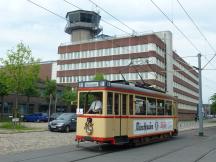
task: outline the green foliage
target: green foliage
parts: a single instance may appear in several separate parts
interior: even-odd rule
[[[61,98],[61,100],[67,104],[69,107],[72,103],[76,103],[77,101],[77,92],[73,90],[70,89],[72,88],[65,88],[63,92],[63,94]]]
[[[3,97],[9,94],[9,87],[7,83],[7,78],[3,70],[4,69],[0,69],[0,96]]]
[[[8,79],[8,83],[11,91],[19,94],[23,92],[26,86],[27,81],[31,80],[38,77],[38,66],[37,62],[40,60],[35,60],[31,55],[31,51],[29,47],[26,47],[23,43],[19,43],[16,48],[16,50],[9,50],[7,54],[7,58],[6,59],[1,61],[2,62],[4,66],[4,70],[6,75]]]
[[[52,96],[54,99],[56,95],[57,85],[56,80],[49,80],[47,77],[45,84],[45,96],[50,97],[48,96]]]
[[[213,96],[212,95],[210,99],[212,103],[211,106],[211,112],[214,114],[216,114],[216,92]]]
[[[26,81],[26,85],[23,92],[24,94],[25,95],[29,97],[34,96],[39,96],[38,85],[37,87],[38,81],[40,68],[39,64],[33,64],[35,65],[31,65],[27,67],[32,69],[29,72],[29,76],[28,76]]]
[[[95,77],[92,79],[98,81],[105,80],[104,75],[101,73],[96,73]]]
[[[52,103],[52,99],[57,99],[56,96],[57,91],[56,93],[57,87],[56,80],[49,80],[47,77],[45,84],[45,95],[48,101],[49,98],[49,108],[48,112],[49,110],[48,117],[48,121],[50,120],[51,108]],[[56,108],[56,103],[55,105],[55,110]]]
[[[23,125],[18,123],[14,125],[13,124],[12,122],[3,122],[2,124],[1,122],[0,128],[6,129],[10,129],[23,130],[29,130],[31,129],[24,126]]]
[[[6,76],[8,86],[11,92],[16,94],[16,106],[14,110],[13,110],[15,117],[17,116],[18,102],[18,95],[23,94],[24,94],[26,90],[31,84],[36,82],[38,78],[39,70],[39,66],[38,64],[39,60],[35,60],[32,56],[31,49],[23,44],[24,43],[19,43],[16,47],[16,49],[8,50],[6,59],[1,59],[1,63],[2,63],[4,67],[3,70]]]
[[[4,72],[3,73],[3,69],[0,69],[0,94],[1,104],[2,102],[0,109],[0,120],[1,120],[3,116],[2,112],[3,114],[4,106],[4,96],[7,96],[9,93],[9,87],[7,83],[7,79]]]

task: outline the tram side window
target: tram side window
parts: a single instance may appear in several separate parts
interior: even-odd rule
[[[147,98],[147,115],[156,115],[156,99],[151,98]]]
[[[129,111],[130,115],[133,115],[133,95],[130,95],[129,98]]]
[[[157,100],[157,115],[164,115],[164,108],[165,110],[164,104],[164,100]]]
[[[112,114],[113,106],[113,93],[112,92],[108,92],[107,99],[107,114]]]
[[[119,113],[119,94],[115,94],[115,104],[114,102],[115,106],[114,108],[115,112],[115,115],[118,115]]]
[[[166,101],[165,104],[165,115],[172,115],[172,102],[170,101]]]
[[[147,98],[143,97],[136,96],[136,105],[135,103],[136,110],[135,114],[138,115],[146,115],[146,99]]]
[[[127,104],[126,103],[127,95],[123,94],[122,97],[122,115],[126,115],[126,108]]]

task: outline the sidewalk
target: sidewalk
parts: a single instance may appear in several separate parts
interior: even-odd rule
[[[0,134],[6,134],[21,133],[36,132],[47,131],[48,129],[48,124],[46,123],[39,123],[25,122],[21,122],[22,125],[31,129],[27,130],[16,130],[4,129],[0,128]]]
[[[179,131],[182,131],[194,129],[198,129],[199,127],[199,121],[195,122],[196,121],[179,121],[178,126]],[[203,120],[203,127],[211,127],[216,126],[216,118],[211,118],[213,119],[207,119]]]
[[[25,132],[35,132],[46,131],[48,130],[47,123],[29,123],[26,122],[22,123],[22,124],[27,127],[33,128],[32,130],[22,131]],[[198,129],[199,127],[199,121],[195,122],[196,121],[179,121],[178,126],[179,131],[182,131],[194,129]],[[212,118],[214,119],[207,119],[203,120],[203,127],[209,127],[216,126],[216,118]],[[5,134],[18,133],[18,132],[11,130],[0,129],[0,134]]]

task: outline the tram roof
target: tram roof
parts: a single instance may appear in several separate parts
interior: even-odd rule
[[[91,81],[79,82],[79,86],[80,90],[83,89],[88,89],[88,90],[92,88],[114,88],[123,90],[139,92],[149,94],[153,96],[154,95],[169,98],[175,99],[174,97],[169,95],[165,94],[165,92],[148,87],[144,87],[136,86],[135,84],[131,84],[122,82],[118,82],[114,81],[115,82],[104,80],[102,81]]]

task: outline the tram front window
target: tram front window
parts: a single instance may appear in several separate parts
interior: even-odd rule
[[[84,112],[88,114],[101,114],[102,112],[102,93],[100,92],[93,92],[89,93],[85,92],[81,92],[80,95],[80,100],[79,107],[84,109]]]

